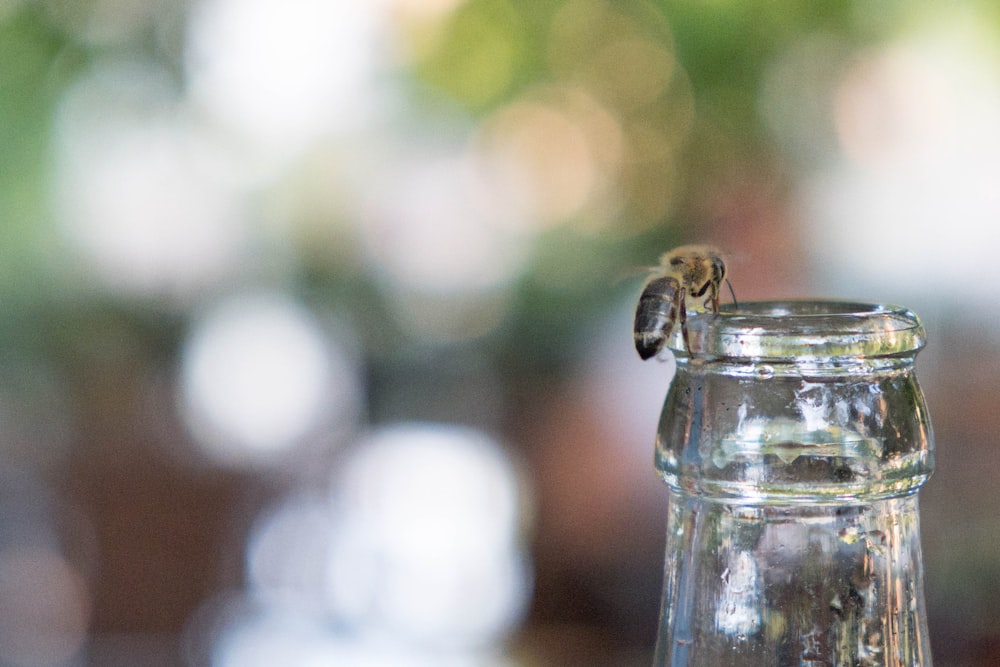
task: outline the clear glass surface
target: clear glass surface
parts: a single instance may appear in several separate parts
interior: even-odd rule
[[[656,654],[656,665],[750,666],[757,665],[927,667],[931,662],[924,612],[917,492],[933,470],[932,430],[914,370],[914,357],[925,341],[918,318],[905,309],[879,305],[809,301],[742,304],[717,315],[703,314],[689,318],[690,355],[678,335],[671,343],[678,367],[662,413],[656,443],[656,465],[669,489],[669,512],[663,605]]]

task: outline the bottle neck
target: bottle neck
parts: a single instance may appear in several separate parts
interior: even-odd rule
[[[911,357],[860,359],[833,365],[795,362],[766,364],[723,361],[679,361],[662,413],[656,441],[656,466],[666,483],[676,490],[735,503],[793,503],[812,504],[860,502],[915,493],[933,471],[933,441],[930,423]]]

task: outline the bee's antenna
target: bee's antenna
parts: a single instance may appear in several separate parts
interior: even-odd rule
[[[734,309],[738,310],[739,306],[731,283],[727,277],[725,281],[733,299]]]

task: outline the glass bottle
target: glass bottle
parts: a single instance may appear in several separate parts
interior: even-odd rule
[[[716,314],[695,315],[688,320],[689,355],[678,331],[670,342],[677,368],[661,415],[656,444],[656,465],[670,492],[664,588],[655,664],[676,667],[798,666],[803,667],[928,667],[931,663],[924,604],[917,492],[933,471],[933,433],[914,369],[914,357],[924,343],[924,330],[913,312],[890,306],[819,301],[750,303]]]

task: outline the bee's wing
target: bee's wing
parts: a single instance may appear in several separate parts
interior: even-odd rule
[[[630,281],[638,277],[643,276],[647,277],[655,273],[662,271],[662,267],[656,266],[639,266],[621,270],[616,277],[612,284],[616,286],[625,281]]]

